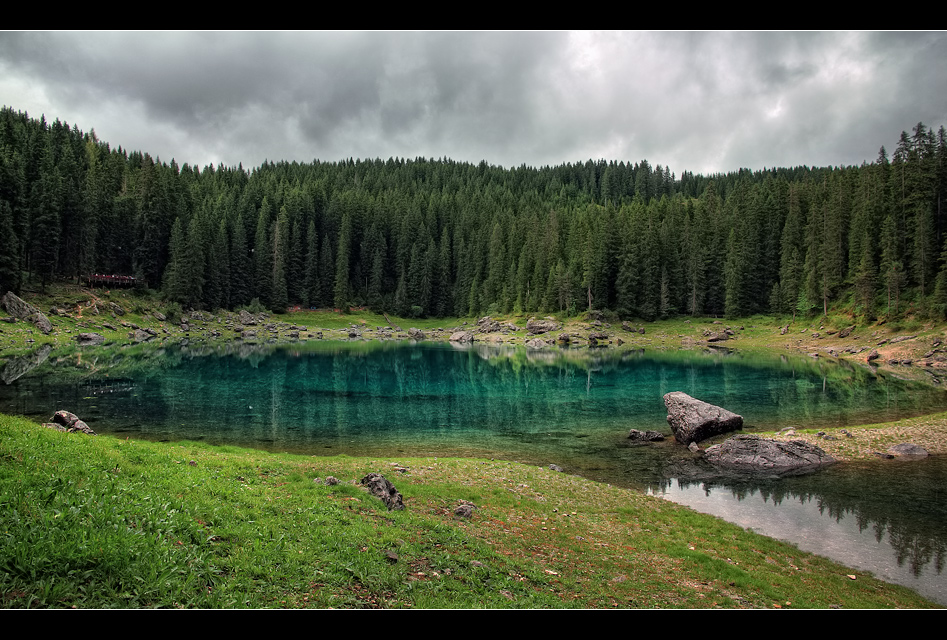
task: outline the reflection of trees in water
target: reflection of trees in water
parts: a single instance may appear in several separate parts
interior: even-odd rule
[[[947,461],[932,458],[918,461],[882,461],[841,464],[813,475],[758,482],[715,480],[668,480],[651,485],[665,491],[673,481],[683,488],[699,485],[708,497],[713,490],[725,490],[738,500],[759,499],[777,506],[785,502],[814,503],[820,515],[839,521],[852,517],[860,532],[870,531],[877,543],[886,540],[894,550],[898,566],[908,566],[915,577],[920,576],[925,567],[931,566],[938,575],[942,573],[947,562]]]

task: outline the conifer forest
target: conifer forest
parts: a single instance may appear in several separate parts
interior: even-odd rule
[[[576,313],[592,308],[643,321],[678,315],[747,316],[759,313],[808,316],[826,313],[830,305],[843,305],[854,315],[870,319],[912,313],[943,318],[947,312],[947,211],[947,134],[918,123],[889,151],[882,145],[875,160],[860,166],[759,168],[706,176],[640,161],[601,160],[555,166],[510,168],[430,158],[351,159],[332,162],[266,162],[255,168],[177,165],[138,151],[126,151],[68,124],[5,108],[0,113],[0,291],[44,287],[59,277],[78,281],[89,274],[129,275],[185,308],[216,310],[261,305],[269,309],[365,307],[406,317]]]

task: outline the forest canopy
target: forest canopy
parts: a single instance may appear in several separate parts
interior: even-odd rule
[[[679,315],[820,314],[839,302],[866,319],[912,311],[944,316],[947,305],[947,258],[943,204],[947,175],[947,133],[919,124],[901,136],[891,156],[882,146],[875,162],[857,167],[801,167],[749,170],[706,176],[683,171],[678,178],[667,166],[601,160],[555,166],[510,168],[430,158],[265,163],[255,168],[176,165],[140,151],[127,152],[67,124],[4,108],[0,114],[0,291],[96,273],[130,275],[186,308],[233,309],[256,301],[270,309],[367,307],[404,316],[471,316],[506,313],[576,313],[592,307],[646,320]]]

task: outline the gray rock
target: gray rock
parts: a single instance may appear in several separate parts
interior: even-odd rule
[[[414,328],[408,328],[408,334],[411,339],[420,341],[425,339],[425,334],[420,329]]]
[[[52,330],[52,326],[48,318],[35,307],[16,296],[12,292],[8,291],[0,299],[0,303],[6,311],[15,317],[32,323],[45,334],[49,334]]]
[[[895,456],[909,458],[907,459],[928,457],[929,453],[927,450],[917,445],[909,443],[902,443],[888,448],[887,452]]]
[[[588,341],[591,346],[595,346],[600,342],[609,340],[607,333],[598,331],[599,332],[591,332],[588,337]]]
[[[645,431],[641,431],[637,429],[631,429],[628,435],[628,439],[635,441],[645,441],[650,442],[663,441],[665,438],[664,434],[656,431],[649,430]]]
[[[474,511],[476,507],[474,505],[465,502],[458,505],[454,510],[454,514],[460,517],[471,518]]]
[[[403,498],[393,485],[379,473],[370,473],[361,479],[359,483],[367,488],[370,493],[384,502],[389,510],[404,510]]]
[[[547,345],[545,341],[539,338],[536,338],[529,340],[525,343],[527,348],[534,349],[538,349],[545,348]]]
[[[558,330],[563,326],[553,320],[538,320],[534,318],[530,318],[527,323],[526,328],[528,334],[536,335]]]
[[[470,343],[474,341],[474,333],[467,331],[461,331],[452,333],[449,339],[450,342],[455,342],[463,344],[466,343]]]
[[[553,463],[549,463],[549,469],[556,472],[563,472],[563,468],[560,466]]]
[[[105,338],[100,334],[92,332],[85,332],[77,335],[76,337],[79,344],[84,346],[87,345],[97,345],[103,343]]]
[[[716,466],[735,471],[755,473],[759,472],[779,475],[810,472],[837,461],[815,445],[799,440],[785,442],[762,438],[748,434],[741,434],[729,439],[723,443],[709,447],[705,452],[705,460]]]
[[[678,442],[686,445],[692,442],[699,442],[713,436],[741,429],[743,425],[743,417],[727,410],[696,399],[682,392],[670,392],[663,397],[668,413],[667,420]]]
[[[79,419],[76,415],[64,410],[61,410],[56,412],[52,418],[52,424],[64,427],[61,430],[68,432],[81,432],[90,435],[97,435],[86,423]]]

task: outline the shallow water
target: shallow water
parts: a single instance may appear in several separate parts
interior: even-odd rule
[[[159,440],[196,440],[302,453],[399,456],[456,455],[500,458],[544,465],[555,462],[570,473],[624,486],[644,488],[759,531],[903,583],[861,560],[894,555],[913,567],[908,574],[928,575],[942,589],[947,514],[932,507],[905,511],[905,466],[877,464],[862,470],[848,465],[812,476],[750,485],[707,485],[673,479],[692,462],[689,454],[673,441],[634,447],[626,438],[629,428],[660,430],[670,435],[662,395],[678,390],[744,415],[747,429],[838,426],[879,421],[947,409],[947,394],[941,389],[856,367],[805,358],[754,358],[724,351],[688,352],[623,352],[583,349],[530,352],[521,348],[361,341],[350,343],[309,342],[282,348],[235,343],[213,348],[141,346],[129,349],[88,348],[50,355],[30,372],[0,388],[0,411],[46,420],[57,408],[75,412],[98,432]],[[909,480],[914,504],[942,501],[944,473],[940,471]],[[859,541],[880,527],[883,539],[920,540],[907,552],[904,543],[863,547]],[[858,533],[830,546],[826,529],[839,530],[856,521]],[[923,588],[924,594],[947,605],[942,590]],[[807,538],[820,548],[805,546]]]

